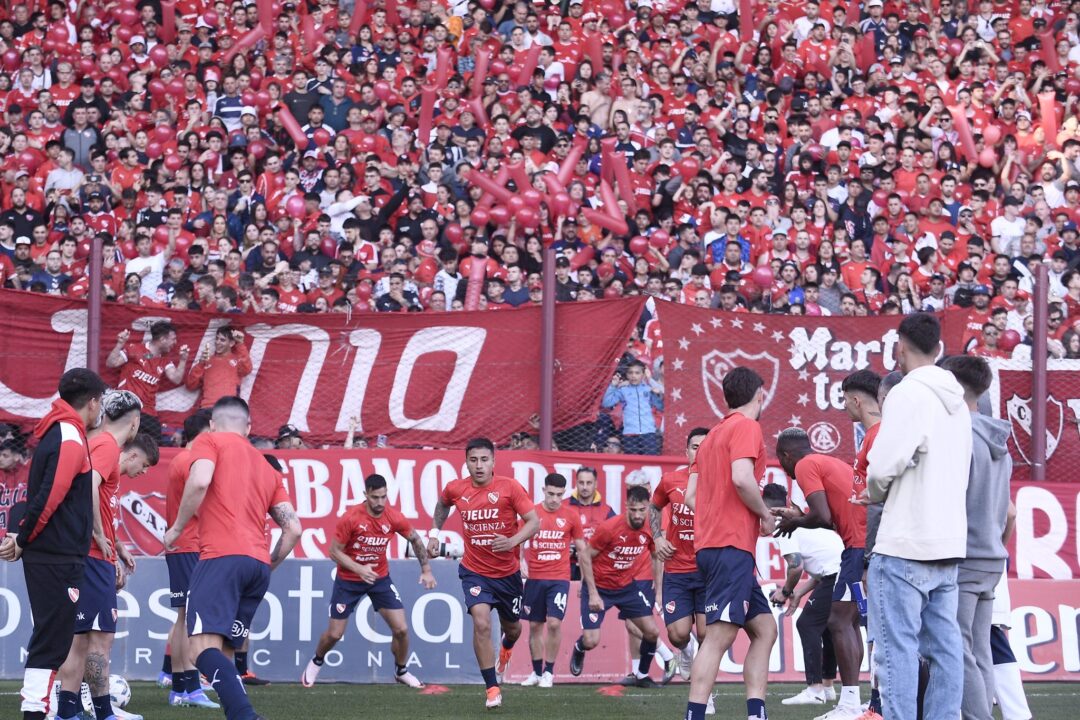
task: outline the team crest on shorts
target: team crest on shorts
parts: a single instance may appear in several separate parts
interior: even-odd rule
[[[74,587],[67,587],[67,593],[69,598],[73,603],[77,603],[79,598],[79,589]]]
[[[499,493],[495,491],[487,493],[487,497],[489,502],[493,504],[497,502],[499,498]]]
[[[339,614],[344,613],[346,609],[346,605],[342,603],[336,603],[335,608]]]
[[[676,605],[675,601],[670,601],[665,604],[665,608],[666,612],[670,614],[674,613],[676,609]]]
[[[469,590],[470,594],[474,597],[478,597],[483,589],[479,586],[474,586]]]
[[[749,609],[749,602],[747,601],[743,601],[744,611],[744,616],[748,613]]]
[[[561,518],[556,518],[555,522],[556,522],[557,527],[561,529],[561,528],[565,527],[566,522],[565,519]]]
[[[527,615],[531,614],[531,606],[529,605],[523,605],[524,613]]]
[[[115,607],[111,610],[112,620],[114,624],[117,620],[118,616],[118,611]]]
[[[598,613],[592,612],[590,612],[589,615],[590,622],[594,623],[598,621],[599,617]]]

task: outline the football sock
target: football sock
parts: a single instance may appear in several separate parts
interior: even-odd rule
[[[585,653],[586,651],[583,645],[583,635],[575,641],[574,650],[581,653]]]
[[[172,681],[172,691],[178,694],[188,692],[187,683],[187,671],[175,671],[171,673]]]
[[[674,654],[670,648],[662,641],[658,641],[657,645],[656,654],[664,663],[670,662],[674,658]]]
[[[640,656],[636,675],[641,678],[647,677],[657,646],[655,641],[649,641],[643,639],[640,644]]]
[[[106,695],[92,698],[92,705],[94,709],[94,713],[97,720],[106,720],[114,715],[111,703],[111,696],[107,693]]]
[[[396,675],[401,676],[408,672],[406,665],[400,665],[396,664]]]
[[[860,690],[859,686],[846,686],[841,688],[839,703],[840,706],[853,707],[861,705]]]
[[[685,720],[704,720],[707,707],[707,703],[702,703],[688,702]]]
[[[513,648],[517,640],[510,640],[505,634],[502,638],[502,642],[501,644],[503,648],[509,650]]]
[[[494,666],[489,668],[481,668],[480,671],[487,688],[495,687],[499,686]]]
[[[196,669],[192,669],[184,672],[184,684],[182,687],[184,691],[190,694],[201,690],[200,672]]]
[[[313,657],[312,662],[317,666],[321,667],[324,663],[324,657],[317,655]]]
[[[748,718],[753,718],[756,720],[767,720],[767,716],[764,699],[753,698],[746,701]]]
[[[227,720],[251,720],[256,717],[243,684],[234,665],[221,650],[210,648],[203,651],[196,660],[196,666],[201,673],[210,679],[212,687],[217,694],[223,708]]]
[[[81,709],[79,694],[71,691],[60,690],[58,694],[57,712],[56,717],[60,720],[70,720],[77,717]]]
[[[168,674],[172,674],[172,660],[170,652],[170,649],[167,645],[162,665],[161,672]]]
[[[543,670],[545,673],[549,673],[553,674],[554,668],[554,661],[544,662]]]
[[[241,676],[245,675],[248,671],[248,653],[246,652],[236,651],[234,655],[236,672]]]
[[[532,664],[533,672],[538,676],[542,674],[543,670],[544,663],[542,659],[533,659]]]

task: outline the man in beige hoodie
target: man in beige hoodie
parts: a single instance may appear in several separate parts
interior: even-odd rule
[[[962,388],[952,374],[934,364],[941,351],[940,325],[935,316],[921,313],[906,317],[901,323],[895,361],[905,378],[889,393],[884,405],[880,431],[868,457],[867,500],[885,503],[870,569],[870,623],[875,642],[874,653],[883,701],[884,716],[892,720],[915,720],[920,653],[930,661],[931,681],[925,697],[924,716],[930,718],[958,718],[963,688],[963,644],[957,620],[957,568],[967,549],[966,493],[972,449],[971,419]]]

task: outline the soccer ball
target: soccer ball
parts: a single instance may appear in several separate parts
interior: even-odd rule
[[[125,678],[116,674],[110,675],[109,682],[109,692],[112,704],[117,707],[122,708],[126,707],[131,699],[131,690],[129,685]]]

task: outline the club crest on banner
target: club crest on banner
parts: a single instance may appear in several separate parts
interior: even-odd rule
[[[166,498],[162,493],[154,492],[143,494],[128,492],[120,498],[120,516],[121,524],[129,539],[145,556],[157,556],[163,552],[163,538],[168,526],[165,518]]]
[[[828,454],[833,452],[841,443],[840,434],[836,427],[830,423],[823,421],[819,421],[810,426],[807,433],[811,446],[815,452]]]
[[[728,409],[724,400],[722,385],[723,378],[730,370],[740,366],[754,370],[764,381],[765,398],[763,407],[767,408],[771,402],[779,380],[780,368],[780,360],[765,352],[751,354],[739,349],[729,352],[723,352],[719,350],[712,350],[701,357],[701,370],[704,393],[710,407],[716,416],[722,418]]]
[[[1006,402],[1007,415],[1012,427],[1011,435],[1017,451],[1026,464],[1031,464],[1031,445],[1032,421],[1031,398],[1025,398],[1014,393]],[[1059,445],[1064,425],[1064,409],[1062,403],[1052,396],[1048,396],[1046,403],[1046,460],[1051,457]]]

